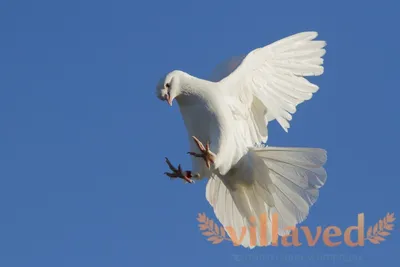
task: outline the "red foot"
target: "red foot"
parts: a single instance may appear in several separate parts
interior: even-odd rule
[[[210,151],[209,144],[209,142],[206,143],[206,146],[204,146],[200,140],[194,136],[192,136],[201,153],[189,152],[187,153],[195,157],[202,158],[203,158],[205,162],[208,169],[210,169],[212,163],[213,165],[215,161],[215,155],[214,153]]]
[[[194,181],[190,178],[197,178],[198,175],[197,174],[193,175],[191,171],[183,171],[180,164],[179,163],[178,168],[175,168],[168,159],[169,158],[165,158],[168,165],[172,173],[165,172],[164,174],[165,174],[171,178],[171,179],[176,178],[180,178],[187,182],[188,183],[194,183]]]

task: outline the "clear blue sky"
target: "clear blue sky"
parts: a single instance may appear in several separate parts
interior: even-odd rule
[[[389,212],[399,213],[399,110],[399,2],[395,1],[319,1],[130,1],[78,0],[60,1],[41,0],[33,1],[1,0],[0,8],[0,265],[8,267],[19,266],[83,266],[287,266],[355,265],[364,266],[384,265],[397,260],[400,242],[398,226],[381,245],[366,244],[364,248],[327,248],[322,243],[313,248],[258,248],[250,251],[226,242],[212,246],[198,231],[196,214],[203,211],[212,219],[214,215],[205,197],[205,181],[190,185],[168,179],[163,174],[166,169],[164,156],[189,168],[188,143],[177,105],[171,108],[154,97],[155,85],[161,75],[175,68],[205,78],[216,64],[230,56],[241,54],[297,32],[315,30],[328,42],[324,75],[313,79],[321,88],[312,100],[301,105],[294,118],[288,135],[275,123],[271,123],[269,145],[319,147],[328,149],[328,180],[304,225],[312,227],[334,225],[344,228],[356,224],[357,214],[364,211],[367,226],[372,225]]]

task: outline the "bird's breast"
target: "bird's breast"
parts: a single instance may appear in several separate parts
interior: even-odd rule
[[[215,168],[219,168],[219,166],[224,166],[222,171],[226,172],[230,167],[234,157],[235,144],[232,127],[234,127],[232,113],[224,100],[223,96],[215,97],[212,96],[208,98],[197,98],[189,97],[178,100],[182,116],[189,135],[189,137],[196,136],[202,143],[210,142],[210,148],[212,152],[216,154]],[[191,148],[197,148],[193,146],[193,140],[191,140]]]

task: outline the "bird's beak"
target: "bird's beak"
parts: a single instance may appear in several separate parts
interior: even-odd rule
[[[173,97],[172,99],[171,96],[168,94],[167,93],[166,99],[169,105],[172,106]]]

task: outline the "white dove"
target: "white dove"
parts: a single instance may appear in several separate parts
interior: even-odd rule
[[[227,232],[231,238],[236,240],[240,239],[241,246],[250,248],[271,244],[273,231],[272,220],[273,213],[278,216],[278,232],[281,237],[291,231],[286,227],[292,227],[305,220],[311,207],[318,198],[320,188],[326,181],[327,175],[323,166],[328,158],[325,150],[316,148],[269,147],[264,145],[268,138],[267,123],[275,119],[286,132],[298,104],[310,99],[319,88],[303,77],[321,75],[324,71],[322,57],[325,53],[326,42],[314,40],[319,35],[315,32],[303,32],[285,38],[261,48],[253,50],[244,57],[234,58],[217,67],[213,77],[209,80],[200,79],[178,70],[172,71],[160,80],[156,91],[157,97],[172,105],[174,99],[178,103],[188,134],[192,151],[200,148],[200,153],[188,152],[193,156],[192,171],[183,172],[179,166],[179,171],[168,175],[188,180],[209,177],[205,196],[213,208],[217,218],[227,230],[235,229]],[[259,218],[261,214],[266,214],[266,238],[261,236],[260,226],[265,226]],[[256,229],[256,240],[249,233],[241,237],[243,227]]]

